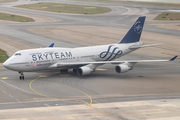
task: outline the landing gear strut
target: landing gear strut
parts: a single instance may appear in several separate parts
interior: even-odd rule
[[[79,68],[73,68],[73,72],[76,73],[77,73],[77,69]]]
[[[20,74],[20,75],[19,79],[22,80],[20,79],[24,80],[24,76],[23,72],[19,72]]]

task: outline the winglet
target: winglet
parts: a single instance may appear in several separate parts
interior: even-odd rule
[[[169,61],[173,61],[179,56],[174,56],[176,57],[171,58]]]
[[[53,47],[54,45],[54,43],[53,43],[48,47]]]

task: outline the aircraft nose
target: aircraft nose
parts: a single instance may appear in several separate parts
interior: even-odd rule
[[[9,68],[9,64],[6,60],[3,64],[4,67],[8,69]]]

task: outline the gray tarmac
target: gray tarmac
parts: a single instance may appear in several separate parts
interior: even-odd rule
[[[100,119],[115,120],[113,119],[126,120],[173,120],[180,119],[179,111],[180,113],[180,74],[179,57],[175,62],[136,64],[133,70],[123,74],[116,73],[114,69],[116,65],[105,65],[98,67],[98,69],[89,76],[79,76],[75,74],[69,69],[69,73],[59,73],[59,71],[44,71],[25,73],[25,80],[19,80],[19,74],[16,72],[7,70],[1,66],[0,71],[0,119],[39,119],[37,120],[44,119],[74,119],[79,120]],[[175,10],[178,8],[172,8],[137,6],[97,3],[92,3],[69,1],[62,1],[54,0],[54,2],[95,5],[109,7],[113,10],[111,12],[99,15],[76,15],[60,13],[54,13],[22,9],[9,7],[16,4],[32,3],[35,1],[19,0],[18,2],[12,3],[0,4],[0,11],[11,12],[28,16],[47,17],[52,19],[52,21],[46,22],[23,23],[0,21],[0,35],[2,38],[0,41],[6,45],[0,47],[8,51],[18,50],[27,48],[44,47],[49,46],[49,44],[54,43],[56,47],[76,47],[87,46],[84,44],[67,41],[64,39],[56,38],[46,35],[42,35],[37,32],[28,31],[29,28],[34,27],[63,26],[61,27],[72,26],[76,27],[83,26],[96,26],[97,28],[102,27],[129,29],[136,19],[140,16],[145,15],[148,17],[144,27],[144,31],[147,32],[157,33],[157,38],[163,37],[162,34],[173,36],[178,38],[180,35],[180,31],[167,29],[150,25],[153,24],[180,23],[177,21],[156,21],[150,20],[151,16],[156,16],[162,11],[171,10]],[[121,60],[140,59],[170,59],[174,52],[175,55],[179,55],[179,50],[175,49],[178,48],[178,40],[173,44],[165,43],[170,45],[164,48],[159,51],[153,50],[151,55],[151,48],[143,51],[148,53],[142,55],[135,52],[121,58]],[[158,52],[170,52],[170,55],[163,56],[157,56]],[[91,28],[90,33],[96,35],[92,31],[94,30]],[[8,52],[10,57],[13,52]],[[172,47],[176,47],[173,49],[169,49],[168,47]],[[6,44],[10,45],[7,49]],[[152,36],[145,36],[148,38]]]

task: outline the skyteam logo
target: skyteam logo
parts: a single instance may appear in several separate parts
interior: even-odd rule
[[[137,32],[135,33],[140,34],[142,30],[142,26],[141,21],[137,21],[134,25],[134,32]]]
[[[120,51],[118,47],[113,47],[113,45],[110,45],[108,48],[108,50],[101,53],[100,54],[100,58],[105,58],[105,61],[110,61],[118,57],[120,57],[120,54],[121,56],[123,52],[122,51],[121,49]]]

